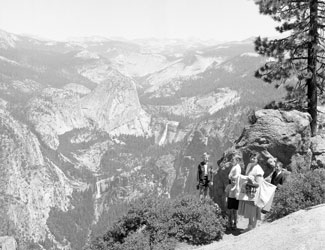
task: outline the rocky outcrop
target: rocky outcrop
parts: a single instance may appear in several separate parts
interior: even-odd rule
[[[310,168],[312,153],[310,149],[311,143],[310,120],[309,114],[300,112],[295,110],[291,111],[271,110],[262,110],[256,111],[252,119],[254,123],[245,128],[235,147],[243,153],[245,166],[248,162],[249,154],[252,151],[256,151],[261,152],[266,150],[284,164],[284,167],[292,171],[297,171]],[[266,175],[269,174],[270,169],[265,167]]]
[[[263,109],[255,112],[251,119],[251,124],[245,127],[241,135],[233,147],[225,152],[214,180],[213,195],[213,199],[224,209],[224,191],[228,181],[227,177],[230,170],[229,160],[234,152],[241,154],[243,158],[242,169],[248,164],[249,158],[249,154],[253,151],[261,152],[262,157],[260,164],[265,172],[264,177],[269,176],[273,169],[267,162],[267,160],[276,158],[283,163],[285,169],[295,172],[300,171],[304,171],[310,168],[312,160],[312,152],[311,148],[312,142],[309,122],[310,118],[309,114],[296,111],[267,110]],[[321,151],[321,145],[319,144],[313,151]]]

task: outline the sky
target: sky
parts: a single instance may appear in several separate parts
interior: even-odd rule
[[[253,0],[0,0],[0,29],[17,34],[26,34],[49,39],[63,40],[75,37],[92,36],[100,36],[109,38],[116,37],[122,37],[127,39],[146,38],[170,38],[187,39],[192,38],[206,40],[211,39],[219,41],[226,41],[243,40],[253,36],[277,36],[275,29],[276,24],[269,16],[260,15],[258,9]]]

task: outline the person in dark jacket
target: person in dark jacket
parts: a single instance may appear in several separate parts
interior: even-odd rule
[[[209,189],[209,187],[213,185],[213,173],[212,166],[210,166],[208,165],[208,161],[209,155],[206,153],[204,153],[202,157],[202,162],[198,165],[197,174],[197,188],[199,191],[200,199],[207,198]]]
[[[274,186],[283,185],[287,178],[289,174],[289,172],[287,170],[283,169],[283,164],[281,162],[277,161],[275,165],[274,171],[271,177],[271,184],[276,185]]]

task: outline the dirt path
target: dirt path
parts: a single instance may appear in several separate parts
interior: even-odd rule
[[[301,210],[271,223],[260,223],[256,229],[246,232],[242,232],[247,226],[247,220],[239,217],[238,226],[239,230],[231,233],[227,232],[221,241],[212,243],[212,244],[199,247],[181,245],[176,248],[178,250],[192,249],[199,250],[267,250],[321,250],[325,249],[325,203],[306,210]]]

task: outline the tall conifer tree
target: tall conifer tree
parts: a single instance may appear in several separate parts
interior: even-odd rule
[[[256,77],[261,78],[267,82],[279,82],[276,86],[288,79],[296,79],[297,87],[305,90],[308,106],[308,111],[312,118],[311,125],[312,136],[316,136],[317,126],[317,99],[318,95],[323,93],[325,76],[324,73],[325,61],[324,50],[325,6],[325,0],[254,0],[259,7],[260,13],[271,16],[276,21],[280,23],[276,30],[286,35],[284,38],[271,40],[258,37],[255,41],[255,49],[259,54],[273,58],[262,67],[256,71]]]

